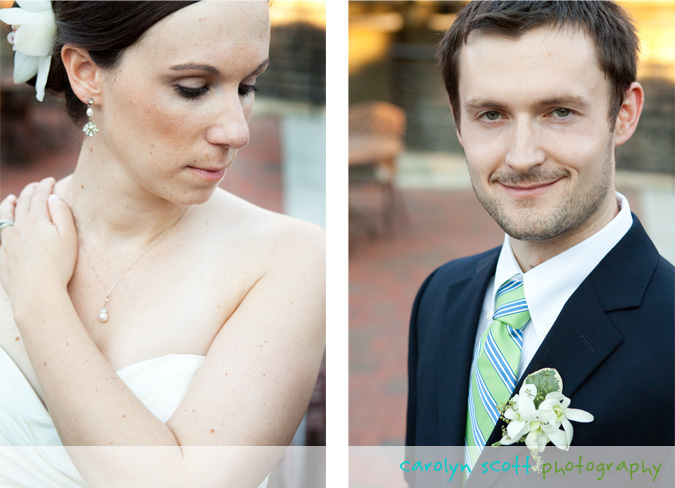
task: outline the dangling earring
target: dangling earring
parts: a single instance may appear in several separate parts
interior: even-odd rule
[[[89,98],[87,107],[86,114],[88,118],[88,122],[84,126],[82,130],[87,136],[92,137],[96,134],[99,130],[95,123],[93,122],[91,118],[93,114],[93,110],[91,107],[94,102],[93,99]]]

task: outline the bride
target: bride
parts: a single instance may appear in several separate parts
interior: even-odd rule
[[[0,470],[9,484],[45,473],[33,486],[51,486],[45,480],[62,480],[54,486],[107,486],[112,475],[116,486],[245,486],[240,463],[187,446],[288,446],[309,402],[324,348],[325,300],[324,232],[318,227],[256,207],[218,188],[238,149],[246,145],[256,79],[268,65],[269,19],[267,1],[133,2],[56,2],[19,0],[20,9],[4,10],[0,18],[14,27],[15,71],[31,66],[39,99],[46,90],[64,93],[69,114],[87,133],[73,174],[57,182],[49,177],[3,199],[0,205],[0,407],[0,446],[65,445],[76,471],[35,450],[0,449]],[[132,448],[109,451],[68,446],[166,446],[142,457]],[[258,486],[266,470],[249,475],[249,485]],[[50,45],[43,54],[25,46],[46,42]]]

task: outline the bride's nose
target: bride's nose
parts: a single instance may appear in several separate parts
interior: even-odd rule
[[[214,144],[227,146],[233,149],[238,149],[244,147],[249,141],[250,136],[247,117],[244,111],[241,97],[237,93],[233,96],[228,94],[219,104],[218,111],[215,115],[211,124],[207,130],[206,137],[209,143]]]

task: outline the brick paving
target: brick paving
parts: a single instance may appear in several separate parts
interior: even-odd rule
[[[280,121],[278,116],[274,115],[253,116],[250,122],[251,140],[249,144],[240,151],[220,186],[232,193],[266,209],[282,213],[284,209],[281,163],[282,155],[282,147],[280,137]]]
[[[352,221],[350,241],[349,286],[350,438],[350,445],[399,445],[404,443],[407,387],[407,375],[406,371],[409,315],[416,292],[423,281],[436,267],[452,259],[477,253],[501,244],[503,233],[481,206],[470,190],[401,190],[408,214],[407,224],[402,224],[390,235],[382,233],[373,236],[363,231],[364,223]],[[352,205],[358,200],[367,209],[377,208],[378,195],[371,191],[371,195],[354,195]],[[621,190],[631,203],[633,211],[639,214],[639,195],[629,190]]]
[[[499,245],[503,238],[502,232],[477,202],[471,190],[454,191],[432,190],[406,190],[401,192],[408,216],[407,221],[399,224],[391,236],[383,233],[373,237],[360,230],[364,223],[359,222],[350,243],[349,281],[350,319],[349,351],[350,357],[350,445],[400,445],[404,439],[407,386],[406,370],[409,314],[416,292],[423,281],[435,268],[451,259]],[[378,196],[373,193],[370,198],[375,201]]]

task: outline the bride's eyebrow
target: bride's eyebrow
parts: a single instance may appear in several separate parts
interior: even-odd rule
[[[175,65],[170,68],[172,71],[195,70],[202,70],[214,75],[220,75],[220,71],[212,65],[193,63],[187,63],[185,64]],[[257,75],[264,71],[269,64],[269,58],[268,58],[255,68],[248,76]]]
[[[204,64],[190,63],[183,64],[172,66],[170,69],[174,71],[191,70],[202,70],[215,75],[219,75],[220,71],[213,66]]]
[[[264,71],[267,67],[268,66],[270,61],[269,58],[264,61],[253,71],[251,73],[249,76],[258,75]]]

